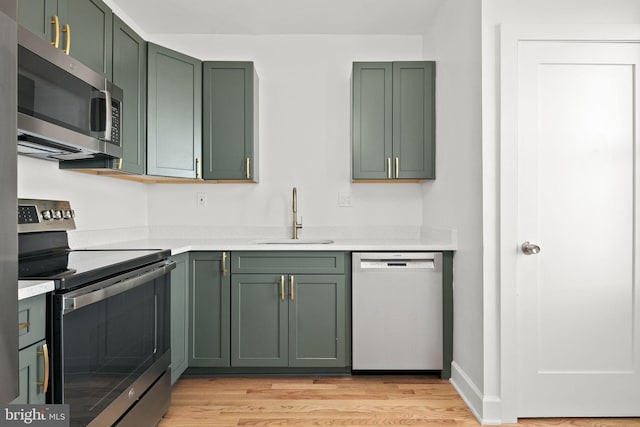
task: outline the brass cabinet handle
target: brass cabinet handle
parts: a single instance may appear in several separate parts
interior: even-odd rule
[[[395,177],[396,179],[399,178],[399,157],[396,157],[395,160]]]
[[[387,179],[391,179],[392,176],[390,175],[392,174],[391,169],[391,157],[387,158]]]
[[[281,301],[284,301],[285,297],[284,295],[285,293],[285,276],[283,275],[281,275]]]
[[[227,276],[228,273],[226,265],[227,258],[227,254],[228,253],[224,252],[222,254],[222,274],[223,276]]]
[[[295,293],[294,289],[295,285],[294,281],[294,277],[292,274],[290,277],[290,295],[291,301],[294,301],[295,297],[294,293]]]
[[[251,179],[250,161],[251,161],[250,157],[247,157],[246,160],[246,177],[247,179]]]
[[[118,167],[116,168],[121,169],[122,169],[123,159],[121,158],[119,158],[118,163]]]
[[[66,43],[64,51],[68,56],[70,54],[71,36],[70,25],[66,24],[62,30],[62,31],[66,33]]]
[[[56,48],[59,48],[59,40],[60,32],[59,17],[55,14],[50,22],[50,24],[54,24],[54,30],[55,34],[54,37],[54,41],[50,43]]]
[[[21,331],[25,329],[29,328],[31,322],[27,321],[26,322],[20,323],[18,327],[18,331]]]
[[[39,356],[43,356],[44,360],[44,377],[42,382],[37,382],[37,385],[42,387],[42,392],[43,394],[47,392],[49,383],[49,357],[48,348],[47,344],[42,344],[42,351],[38,351],[37,354]]]
[[[199,179],[200,177],[200,160],[201,159],[197,158],[195,160],[196,175],[196,179]]]

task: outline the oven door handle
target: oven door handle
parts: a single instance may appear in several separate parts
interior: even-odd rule
[[[138,270],[132,274],[131,272],[90,286],[87,290],[82,289],[63,296],[63,314],[65,314],[135,288],[164,275],[176,268],[176,263],[172,261],[162,261],[162,262],[154,264],[145,269]]]

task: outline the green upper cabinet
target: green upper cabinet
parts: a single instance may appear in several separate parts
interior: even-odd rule
[[[200,178],[201,159],[202,75],[202,66],[201,61],[172,50],[148,42],[148,71],[147,148],[147,175],[181,178]]]
[[[111,9],[100,0],[18,0],[18,17],[20,24],[52,43],[72,56],[94,70],[111,78],[112,42],[112,23],[113,15]]]
[[[18,20],[21,25],[42,38],[52,43],[56,41],[56,35],[58,38],[58,46],[63,49],[66,41],[61,39],[61,32],[63,24],[62,17],[66,17],[66,0],[18,0]],[[58,23],[56,24],[56,18]]]
[[[203,62],[203,99],[202,103],[203,145],[203,179],[208,180],[227,180],[257,182],[258,166],[257,160],[258,120],[258,80],[253,62],[210,62]]]
[[[113,15],[111,10],[100,0],[66,0],[66,20],[70,28],[70,34],[66,33],[66,37],[71,39],[70,50],[70,55],[96,71],[101,72],[111,79],[112,65],[112,23]]]
[[[123,89],[124,95],[122,140],[123,150],[122,163],[118,162],[118,168],[126,172],[138,174],[144,174],[146,161],[146,106],[147,50],[145,41],[119,18],[114,15],[113,30],[113,83]]]
[[[353,63],[352,124],[352,180],[422,180],[435,178],[435,61],[418,61],[416,62],[357,62]]]
[[[112,78],[114,84],[123,89],[124,99],[121,142],[123,150],[122,159],[104,158],[69,160],[59,163],[59,168],[76,170],[89,169],[107,169],[114,171],[141,175],[145,174],[146,152],[146,106],[147,50],[145,41],[118,17],[114,15],[113,20]]]

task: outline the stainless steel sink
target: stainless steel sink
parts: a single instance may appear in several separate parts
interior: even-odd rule
[[[272,239],[256,240],[251,243],[258,244],[307,244],[311,245],[324,244],[331,244],[335,241],[328,239],[293,239]]]

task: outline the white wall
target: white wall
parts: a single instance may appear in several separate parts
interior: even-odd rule
[[[492,354],[497,363],[492,366],[487,363],[485,369],[485,395],[495,394],[501,401],[501,410],[483,415],[486,420],[500,419],[505,422],[512,422],[517,417],[517,391],[514,381],[516,375],[515,368],[501,357],[506,352],[514,352],[514,348],[503,348],[500,343],[499,304],[500,287],[513,285],[508,283],[500,284],[498,272],[500,260],[498,256],[499,224],[499,177],[498,173],[500,144],[499,137],[499,121],[500,107],[498,101],[500,80],[499,71],[499,24],[640,24],[640,3],[636,0],[542,0],[534,2],[526,0],[482,0],[482,79],[483,171],[484,286],[485,290],[484,312],[485,334],[484,340],[485,354]]]
[[[139,236],[140,230],[131,230],[142,227],[146,232],[147,222],[147,196],[146,185],[128,181],[90,175],[58,169],[58,162],[36,159],[18,155],[18,178],[17,192],[19,198],[26,198],[68,200],[76,213],[76,227],[79,232],[94,230],[110,230],[108,240],[124,240],[133,233]],[[74,241],[79,245],[86,244],[81,238]]]
[[[479,399],[484,388],[484,363],[489,363],[483,353],[483,294],[482,265],[481,100],[480,5],[477,0],[446,0],[439,9],[437,17],[425,36],[425,46],[430,45],[434,47],[437,64],[437,129],[436,180],[424,186],[423,219],[424,225],[457,230],[458,246],[454,259],[454,359],[453,380],[459,381],[460,376],[464,376],[472,389],[480,394],[473,397]]]
[[[422,36],[239,36],[153,35],[151,41],[205,60],[254,60],[259,76],[260,156],[260,183],[256,185],[222,184],[168,184],[148,185],[60,170],[55,163],[20,157],[19,193],[21,197],[60,198],[71,200],[78,213],[78,230],[87,230],[148,226],[155,230],[180,225],[243,227],[257,226],[288,227],[291,220],[291,188],[298,186],[299,212],[303,219],[302,237],[314,227],[411,227],[416,231],[423,225],[422,200],[423,184],[386,185],[382,184],[351,184],[350,157],[351,65],[353,61],[423,59]],[[338,192],[351,192],[353,207],[338,207]],[[207,192],[208,208],[196,208],[196,192]]]
[[[259,226],[288,227],[291,221],[291,194],[293,185],[298,187],[298,209],[303,218],[302,237],[314,226],[422,226],[422,184],[390,185],[351,183],[351,146],[350,125],[351,103],[351,69],[353,61],[423,59],[422,36],[335,36],[313,35],[239,36],[209,35],[151,35],[153,42],[204,60],[254,60],[259,79],[260,184],[255,185],[221,184],[187,185],[158,185],[149,187],[150,226],[180,225],[187,221],[192,225]],[[338,192],[352,192],[353,207],[338,207]],[[196,192],[207,192],[209,207],[197,209]]]

